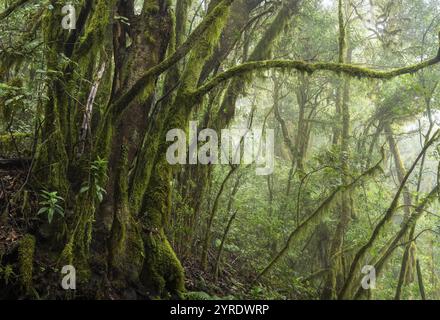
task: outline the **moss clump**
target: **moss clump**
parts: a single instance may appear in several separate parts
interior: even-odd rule
[[[171,173],[170,167],[164,160],[158,162],[154,169],[156,173],[152,179],[150,186],[146,194],[144,206],[145,214],[141,217],[141,221],[143,228],[143,237],[145,258],[141,274],[141,283],[148,289],[150,294],[154,297],[161,298],[169,298],[169,294],[180,298],[184,290],[184,271],[167,238],[164,231],[164,227],[168,218],[170,205],[169,200],[170,177]]]
[[[109,27],[111,25],[112,17],[111,18],[112,11],[107,8],[114,8],[115,0],[100,0],[95,3],[90,21],[86,27],[85,33],[81,39],[80,44],[76,50],[75,54],[79,56],[83,56],[87,54],[90,50],[94,50],[96,54],[96,50],[102,42]]]
[[[71,241],[69,241],[65,246],[61,253],[59,261],[67,265],[72,265],[73,263],[74,258],[73,251],[73,242]]]
[[[31,291],[32,287],[33,269],[33,264],[35,248],[36,241],[34,236],[28,234],[24,236],[20,242],[19,247],[19,261],[20,281],[23,287],[27,294]]]
[[[142,283],[149,289],[152,291],[149,293],[158,298],[169,298],[169,293],[175,297],[181,298],[184,291],[184,271],[179,261],[165,235],[163,231],[151,230],[144,240],[145,256],[144,266],[142,271],[141,278]]]

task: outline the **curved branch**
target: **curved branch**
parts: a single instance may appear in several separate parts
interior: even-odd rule
[[[292,70],[292,69],[312,74],[318,71],[329,71],[339,73],[343,73],[353,77],[361,78],[380,79],[387,80],[401,75],[417,73],[420,70],[436,64],[440,62],[440,52],[436,57],[414,65],[393,69],[387,71],[377,70],[349,64],[323,62],[311,63],[303,61],[287,60],[272,60],[248,62],[232,68],[218,75],[202,86],[197,89],[193,94],[196,98],[200,98],[222,83],[232,78],[244,75],[257,70],[280,69]]]

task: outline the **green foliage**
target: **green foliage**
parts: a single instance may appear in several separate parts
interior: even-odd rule
[[[58,215],[64,218],[64,208],[59,204],[64,201],[63,197],[59,196],[57,191],[50,192],[45,190],[44,189],[40,195],[40,197],[43,199],[39,202],[40,208],[37,215],[42,215],[42,214],[46,215],[48,220],[49,224],[53,221],[54,215]]]
[[[84,183],[80,190],[80,194],[88,192],[91,190],[93,190],[95,198],[101,203],[106,192],[105,188],[103,186],[107,178],[107,167],[108,161],[103,159],[98,156],[98,159],[92,162],[90,169],[91,175],[91,182]]]
[[[241,299],[320,299],[328,281],[334,294],[343,285],[356,253],[369,241],[400,186],[402,177],[426,140],[438,126],[440,110],[438,31],[440,13],[437,1],[413,0],[376,0],[365,6],[347,1],[256,1],[179,1],[135,0],[133,9],[114,0],[73,1],[79,18],[77,31],[60,29],[62,2],[52,1],[29,1],[0,20],[0,159],[7,169],[0,168],[0,200],[7,203],[5,212],[2,204],[0,244],[1,256],[0,278],[8,287],[17,280],[29,297],[34,285],[43,292],[47,283],[34,270],[34,265],[75,264],[84,283],[80,297],[111,297],[136,291],[131,286],[141,287],[148,298],[182,298],[190,300]],[[406,186],[405,197],[399,197],[395,213],[358,263],[371,264],[384,260],[372,298],[393,299],[408,234],[400,239],[390,255],[384,258],[391,242],[400,234],[405,211],[410,212],[417,257],[428,298],[440,298],[439,275],[435,268],[439,261],[439,206],[436,193],[419,213],[414,210],[439,181],[439,146],[431,148],[417,165]],[[225,186],[217,204],[213,204],[230,166],[170,166],[165,160],[165,134],[168,129],[185,128],[190,119],[216,129],[250,126],[275,130],[275,172],[269,177],[254,176],[255,165],[240,166]],[[38,214],[50,223],[58,241],[49,245],[26,232],[44,235],[45,224],[26,216],[34,201],[32,190],[48,189],[39,195]],[[3,258],[3,245],[13,243],[9,230],[20,231],[17,263],[14,255]],[[396,166],[384,126],[392,128],[403,168]],[[418,299],[420,295],[417,281],[406,281],[401,298]],[[1,2],[0,16],[5,9],[15,1]],[[98,80],[97,71],[105,63],[104,75]],[[376,166],[384,151],[386,156],[380,167]],[[9,196],[16,189],[27,194]],[[12,170],[6,158],[14,158]],[[31,160],[31,168],[21,168]],[[356,272],[353,283],[361,276]]]
[[[3,280],[7,286],[11,281],[11,280],[16,278],[17,276],[15,273],[13,269],[13,266],[9,264],[7,264],[7,265],[3,267],[4,266],[0,265],[0,279],[4,279]]]

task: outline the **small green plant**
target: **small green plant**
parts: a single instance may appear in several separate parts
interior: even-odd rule
[[[47,214],[49,224],[50,223],[51,223],[55,214],[57,214],[63,217],[64,217],[64,210],[61,206],[60,203],[64,201],[64,200],[61,196],[60,197],[56,191],[52,192],[47,191],[43,191],[40,196],[44,200],[39,202],[39,204],[41,207],[37,215],[43,214]]]
[[[107,177],[106,170],[108,161],[101,159],[98,155],[98,159],[92,162],[91,167],[91,178],[94,192],[97,199],[101,202],[106,191],[102,186],[102,181]],[[85,183],[80,190],[80,194],[86,192],[90,190],[90,183]]]
[[[13,270],[13,267],[9,264],[4,267],[3,268],[0,264],[0,278],[3,278],[5,282],[6,285],[8,285],[11,279],[16,277],[16,275]]]

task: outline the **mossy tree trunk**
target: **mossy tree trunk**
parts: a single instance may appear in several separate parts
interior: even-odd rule
[[[29,271],[28,256],[40,251],[46,236],[52,240],[51,255],[54,264],[72,264],[77,268],[79,291],[88,297],[108,298],[116,291],[120,297],[132,297],[133,286],[152,297],[180,296],[184,288],[183,269],[167,237],[167,223],[169,219],[171,190],[174,170],[179,169],[170,165],[165,158],[166,148],[165,135],[169,129],[186,128],[194,109],[202,104],[203,97],[218,86],[230,80],[213,123],[214,129],[221,129],[229,125],[235,113],[235,102],[245,86],[243,79],[253,71],[276,68],[297,70],[310,73],[322,70],[346,74],[353,77],[386,79],[420,70],[438,63],[440,56],[412,66],[386,71],[380,71],[338,63],[313,63],[287,60],[259,61],[270,58],[270,47],[300,8],[301,0],[283,1],[279,11],[244,64],[214,75],[218,70],[209,68],[210,58],[223,60],[236,37],[220,37],[228,21],[231,4],[236,5],[235,22],[239,20],[238,12],[257,6],[262,1],[213,0],[209,2],[209,10],[192,31],[188,34],[185,22],[191,1],[179,1],[178,7],[170,0],[145,0],[139,14],[135,12],[135,0],[76,0],[77,25],[75,30],[65,30],[61,27],[63,2],[49,0],[50,6],[44,7],[42,23],[37,28],[44,45],[44,70],[47,99],[42,114],[43,128],[37,133],[39,140],[32,176],[35,189],[55,191],[65,199],[65,217],[57,216],[49,227],[49,236],[42,232],[27,236],[23,246],[23,267]],[[95,93],[91,119],[87,119],[85,105],[99,77],[99,89]],[[84,119],[88,120],[90,125],[84,139]],[[234,21],[228,28],[234,31]],[[33,285],[26,281],[27,290]],[[104,73],[98,77],[104,65]],[[287,251],[288,245],[279,256]],[[306,222],[299,229],[310,224]]]
[[[166,297],[170,294],[179,296],[184,289],[183,270],[166,237],[164,229],[168,215],[171,174],[172,170],[163,156],[166,147],[161,135],[169,128],[184,128],[195,102],[191,98],[185,99],[186,94],[195,89],[204,63],[217,44],[232,0],[216,1],[215,16],[211,16],[200,36],[182,46],[185,39],[185,17],[189,2],[179,10],[177,27],[168,0],[145,0],[140,16],[134,14],[134,1],[86,1],[81,3],[78,15],[77,30],[69,32],[61,28],[62,17],[60,4],[52,0],[53,10],[48,10],[45,16],[44,34],[47,45],[47,72],[51,75],[47,84],[51,91],[44,114],[45,124],[41,137],[43,142],[39,147],[34,172],[41,189],[55,190],[66,199],[66,209],[70,212],[66,217],[64,230],[70,230],[60,235],[60,228],[52,228],[55,237],[63,237],[64,244],[59,262],[72,264],[78,268],[80,281],[85,284],[98,270],[99,278],[92,283],[99,284],[96,295],[105,297],[110,287],[125,295],[127,288],[135,286],[140,278],[147,292],[153,296]],[[171,101],[155,114],[150,113],[155,94],[160,93],[157,78],[152,76],[132,98],[126,112],[113,107],[115,101],[125,94],[127,88],[136,87],[146,71],[157,66],[180,45],[188,52],[193,46],[188,70],[184,72],[175,103]],[[98,96],[84,152],[80,153],[76,150],[83,113],[80,103],[88,94],[88,88],[77,86],[81,78],[92,82],[98,68],[105,61],[110,66],[106,69]],[[107,165],[100,177],[93,175],[92,163],[101,158]],[[105,186],[106,191],[105,199],[101,204],[97,192]],[[139,161],[146,152],[153,157],[144,162]],[[149,121],[161,119],[161,123],[152,125]],[[70,94],[80,96],[76,101]]]
[[[163,140],[159,145],[153,170],[155,174],[149,184],[148,190],[143,200],[142,213],[144,221],[143,225],[149,229],[144,234],[145,258],[142,276],[143,283],[153,288],[155,294],[163,295],[164,290],[173,293],[178,293],[184,289],[183,269],[168,241],[164,228],[169,220],[170,210],[171,183],[173,179],[173,168],[166,160],[167,143]],[[186,128],[194,107],[198,102],[192,98],[191,93],[195,90],[205,62],[211,55],[219,39],[228,17],[230,4],[215,0],[210,6],[208,12],[214,10],[215,6],[223,7],[216,20],[207,30],[189,56],[187,66],[184,71],[174,101],[170,102],[169,110],[165,116],[166,120],[162,132],[163,136],[171,129]]]

